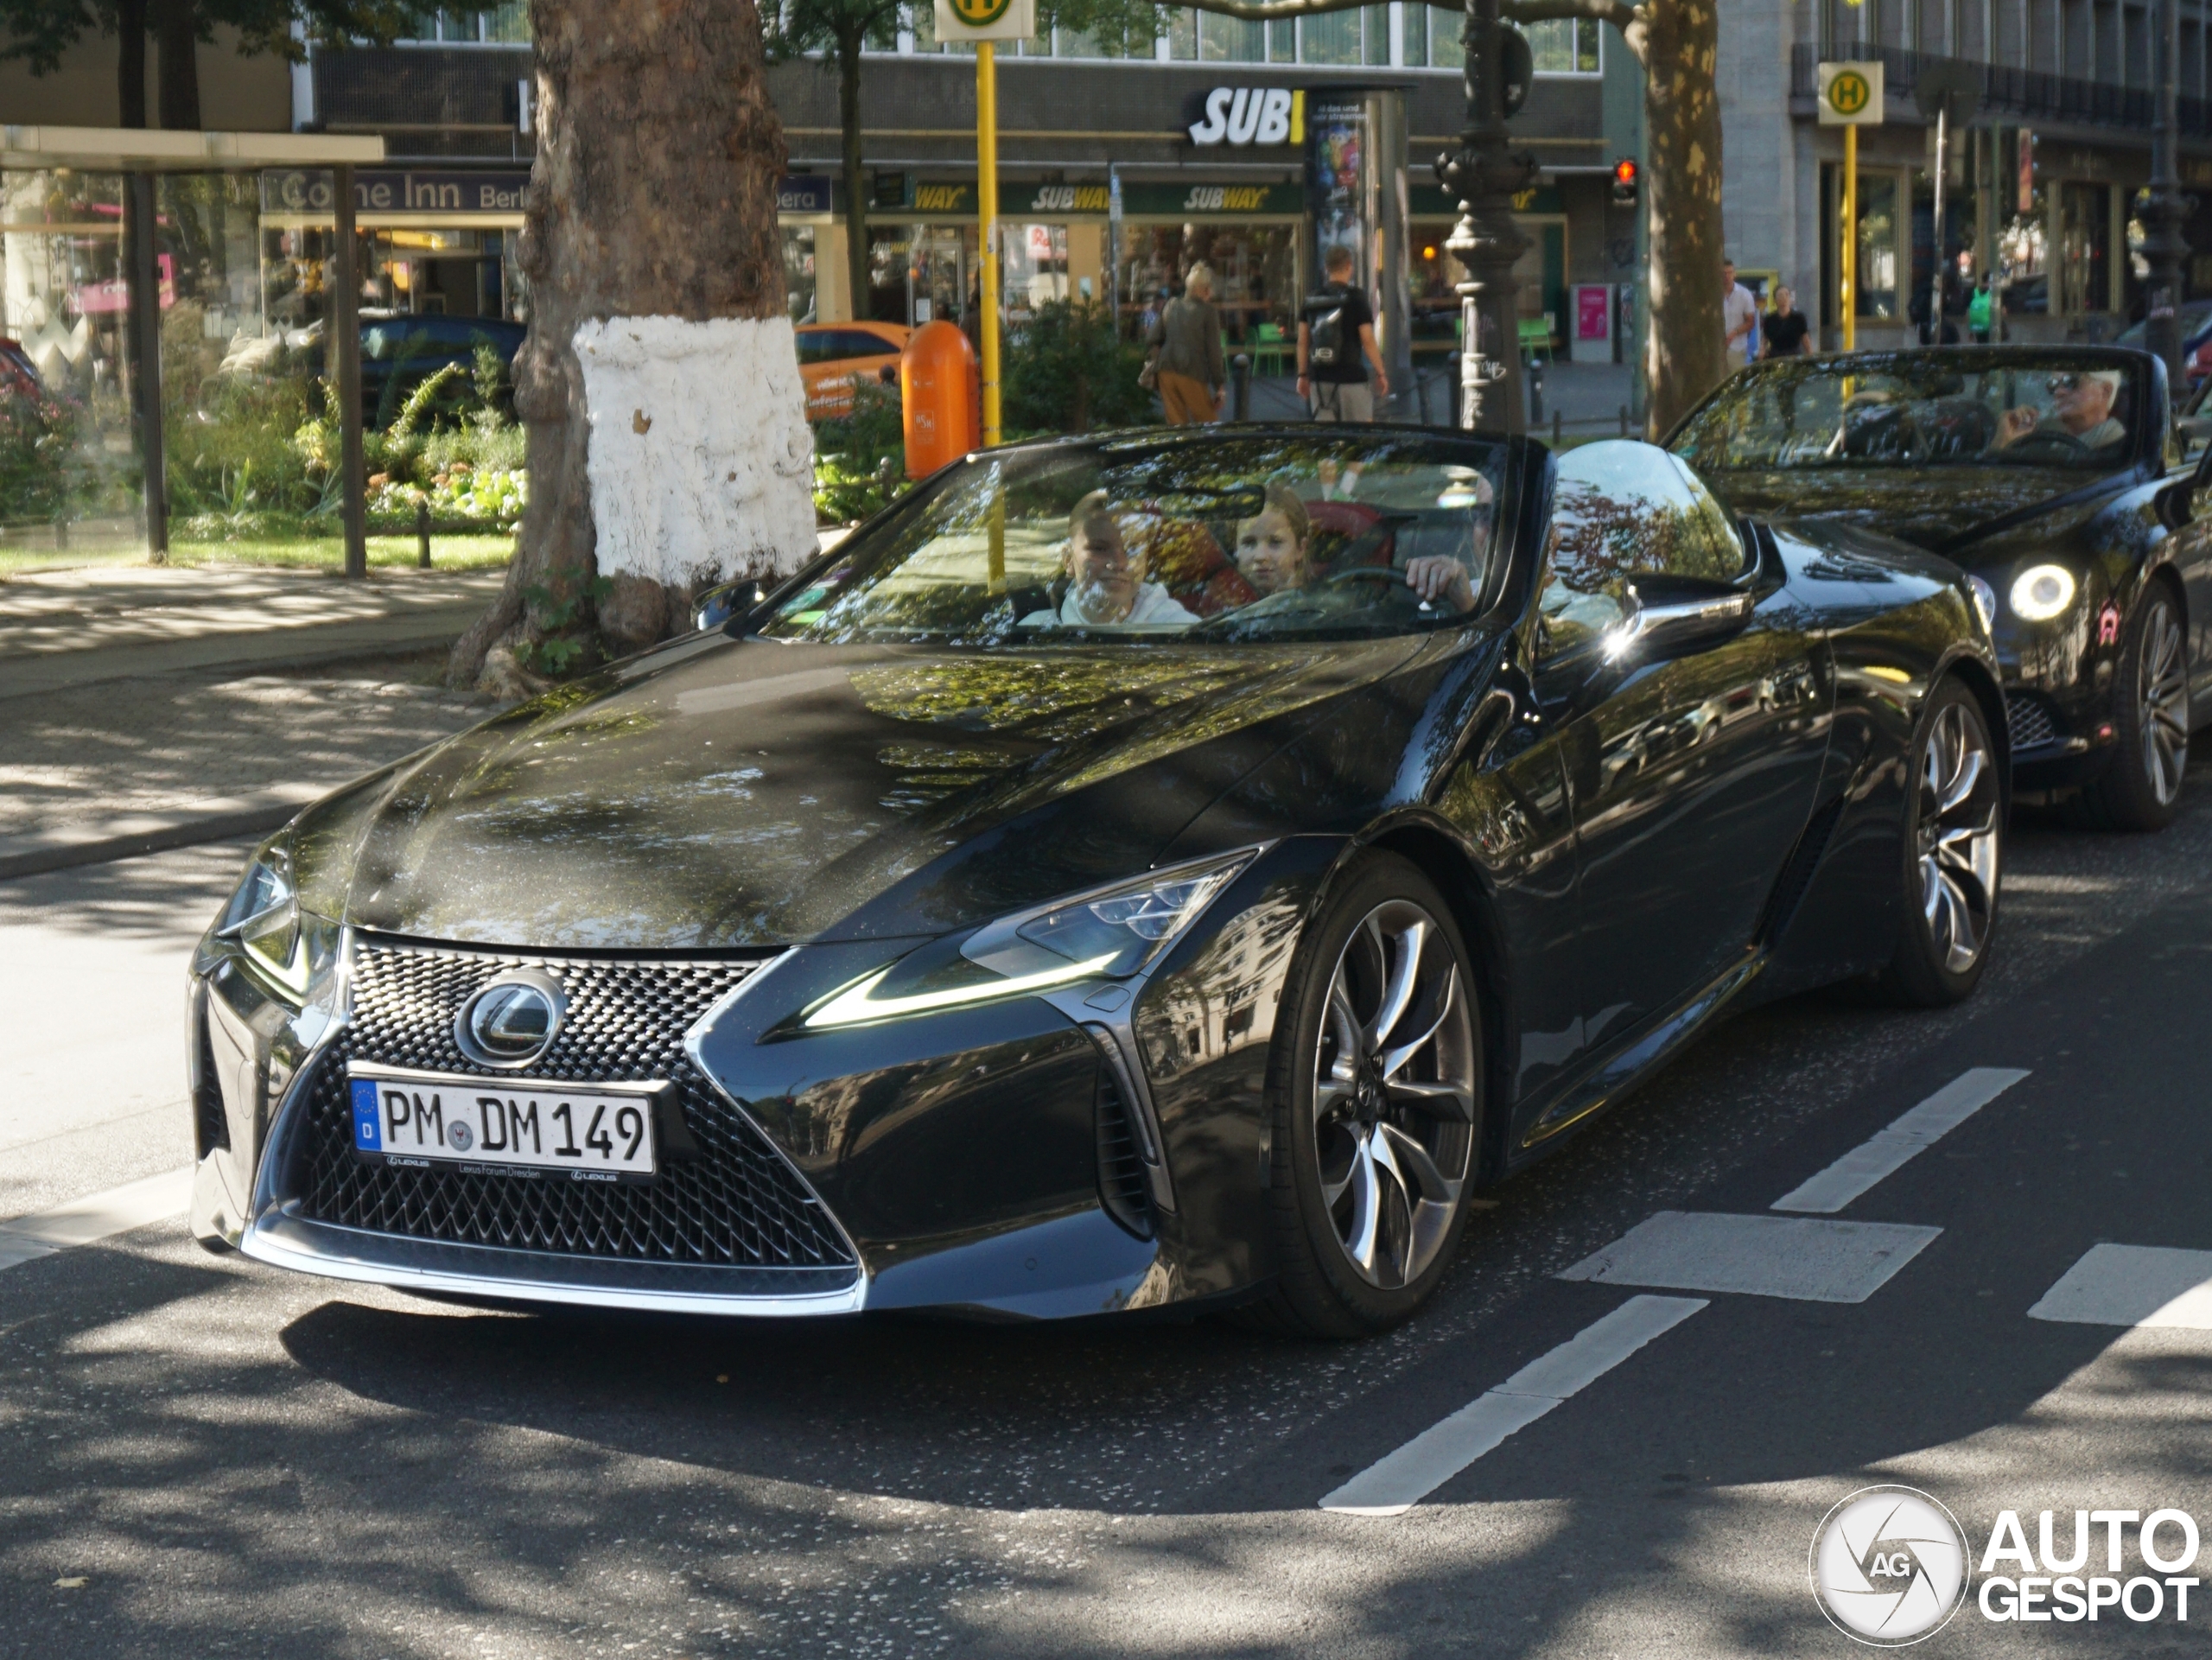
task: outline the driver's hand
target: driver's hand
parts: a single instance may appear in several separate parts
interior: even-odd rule
[[[1422,556],[1409,560],[1405,569],[1406,582],[1422,600],[1433,603],[1442,600],[1452,611],[1463,613],[1472,608],[1474,599],[1468,569],[1458,560],[1446,556]]]
[[[2019,405],[2003,412],[1999,418],[1997,447],[2008,445],[2032,433],[2038,423],[2037,411],[2031,406]]]

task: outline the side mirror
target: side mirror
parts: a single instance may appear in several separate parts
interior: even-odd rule
[[[695,628],[702,631],[723,626],[734,617],[748,613],[767,598],[766,585],[749,579],[710,588],[698,595],[693,602]]]
[[[1605,635],[1604,652],[1608,661],[1659,660],[1715,645],[1739,632],[1749,621],[1757,603],[1751,594],[1721,585],[1694,582],[1690,579],[1645,578],[1627,588],[1628,613]]]

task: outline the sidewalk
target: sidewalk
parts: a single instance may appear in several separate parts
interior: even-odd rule
[[[488,699],[448,692],[437,684],[445,649],[496,595],[503,572],[380,574],[370,582],[347,582],[323,573],[105,567],[26,575],[0,583],[0,879],[217,839],[265,834],[306,804],[358,775],[474,724],[496,708]]]
[[[1620,407],[1631,402],[1634,367],[1625,364],[1578,364],[1563,361],[1542,365],[1542,416],[1530,423],[1531,431],[1548,437],[1555,411],[1566,430],[1588,436],[1618,431]],[[1401,424],[1449,425],[1456,389],[1449,383],[1450,365],[1425,361],[1417,370],[1414,385],[1399,389],[1377,419]],[[1256,422],[1299,422],[1308,418],[1306,404],[1297,395],[1294,377],[1255,377],[1250,387],[1250,418]]]

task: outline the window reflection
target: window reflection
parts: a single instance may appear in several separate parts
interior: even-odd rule
[[[1560,454],[1548,544],[1546,586],[1540,601],[1550,651],[1564,654],[1586,648],[1624,617],[1626,586],[1638,576],[1662,576],[1728,582],[1743,572],[1746,555],[1728,517],[1700,480],[1677,459],[1649,445],[1608,440]]]

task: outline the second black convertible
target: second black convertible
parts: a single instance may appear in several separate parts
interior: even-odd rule
[[[1986,616],[1955,566],[1859,531],[1777,531],[1730,517],[1680,459],[1643,443],[1600,442],[1556,456],[1525,440],[1302,427],[1015,446],[948,468],[745,615],[562,689],[321,802],[259,850],[195,959],[191,1022],[200,1237],[283,1267],[443,1294],[760,1315],[927,1307],[1024,1319],[1242,1302],[1288,1330],[1351,1336],[1402,1320],[1446,1272],[1475,1190],[1554,1148],[1724,1014],[1782,993],[1867,973],[1919,1004],[1965,996],[1988,961],[2007,801],[2004,707]]]

